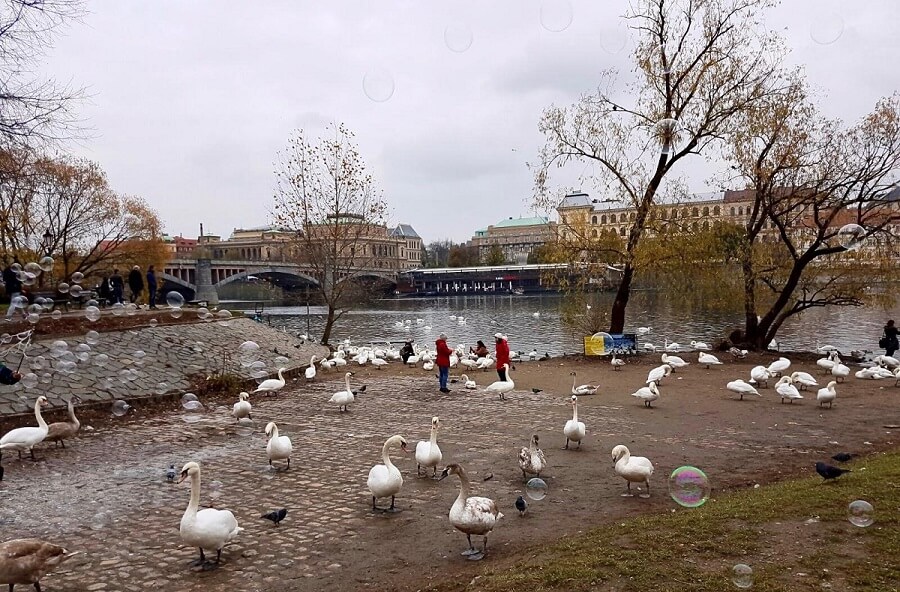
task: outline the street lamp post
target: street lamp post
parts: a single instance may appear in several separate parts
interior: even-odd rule
[[[49,227],[45,232],[42,237],[42,246],[44,254],[48,257],[52,256],[51,255],[51,251],[53,242],[53,235]],[[44,272],[40,276],[39,285],[43,288],[44,280]],[[50,283],[52,287],[52,267],[50,272],[51,276]]]

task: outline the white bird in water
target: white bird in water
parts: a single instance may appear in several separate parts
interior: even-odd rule
[[[567,421],[563,431],[566,438],[566,443],[564,449],[568,449],[569,441],[577,442],[579,450],[580,448],[581,442],[585,435],[586,431],[585,424],[578,419],[577,399],[577,395],[571,395],[571,403],[573,411],[573,418]]]
[[[779,376],[786,370],[791,366],[791,362],[788,358],[784,357],[780,357],[779,359],[772,362],[768,367],[769,373],[773,376]]]
[[[708,370],[711,365],[720,365],[724,364],[715,356],[704,352],[700,352],[698,356],[698,364],[705,365]]]
[[[700,341],[691,341],[690,343],[692,347],[696,350],[700,350],[701,351],[710,349],[710,347],[707,343]]]
[[[799,392],[796,387],[794,387],[790,376],[783,376],[778,382],[776,386],[776,391],[781,398],[781,402],[787,399],[791,402],[795,399],[802,399],[803,397]]]
[[[655,382],[650,382],[648,386],[642,387],[630,395],[641,399],[647,408],[651,408],[652,402],[659,399],[660,393]]]
[[[835,389],[836,381],[830,381],[827,386],[818,390],[817,395],[817,401],[821,407],[826,403],[828,403],[830,409],[837,394]]]
[[[726,383],[726,387],[727,389],[740,395],[740,400],[742,400],[744,395],[754,394],[760,396],[760,393],[750,384],[740,379]]]
[[[652,328],[650,327],[638,327],[635,332],[639,335],[646,335],[652,332]]]

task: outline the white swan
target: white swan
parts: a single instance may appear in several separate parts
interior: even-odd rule
[[[476,367],[485,371],[491,368],[494,364],[495,360],[489,356],[485,357],[479,358],[476,361]]]
[[[485,390],[490,393],[498,393],[501,400],[504,400],[504,394],[513,391],[515,387],[511,374],[509,363],[504,365],[506,376],[506,381],[496,381],[485,387]]]
[[[580,385],[576,387],[576,372],[569,373],[573,376],[573,383],[572,387],[571,394],[576,395],[594,395],[600,387],[596,385],[586,384]]]
[[[819,367],[827,371],[831,370],[837,361],[837,351],[829,351],[826,356],[826,357],[818,359],[816,363]]]
[[[460,360],[460,364],[464,366],[465,368],[470,369],[476,369],[478,363],[474,360],[466,358],[464,358]]]
[[[704,352],[700,352],[698,356],[698,364],[705,365],[708,370],[711,365],[722,365],[723,363],[715,356]]]
[[[651,381],[648,385],[640,388],[635,392],[630,395],[641,399],[646,407],[651,408],[651,404],[661,396],[656,383]]]
[[[661,356],[662,363],[671,367],[673,372],[676,369],[685,367],[690,364],[687,362],[680,357],[676,356],[671,356],[665,353],[664,352]]]
[[[182,540],[188,545],[200,549],[200,557],[193,565],[202,565],[206,568],[217,566],[220,562],[222,548],[243,530],[238,523],[231,511],[213,509],[209,508],[198,511],[200,496],[200,465],[195,462],[188,462],[183,467],[179,484],[190,476],[191,482],[191,494],[190,501],[180,522],[180,532]],[[215,564],[208,564],[204,554],[204,549],[215,550],[217,554]]]
[[[572,419],[568,420],[564,426],[563,432],[566,437],[566,443],[564,449],[568,449],[569,441],[577,442],[579,449],[586,432],[585,424],[578,420],[577,395],[571,395],[571,403],[573,411],[573,415]]]
[[[654,468],[651,462],[645,457],[632,457],[629,450],[625,445],[618,445],[612,449],[612,457],[616,473],[627,481],[627,491],[621,496],[632,496],[630,486],[632,482],[645,484],[647,488],[647,493],[641,497],[649,497],[650,493],[650,478],[653,474]]]
[[[65,449],[65,439],[74,438],[80,428],[81,424],[75,414],[74,403],[82,403],[81,398],[74,394],[68,401],[67,406],[69,421],[55,422],[48,425],[48,431],[45,440],[55,442],[57,447],[61,444]]]
[[[429,441],[421,441],[417,443],[415,454],[417,465],[417,475],[420,474],[420,469],[424,466],[427,470],[428,466],[433,468],[433,478],[436,474],[436,469],[442,458],[442,453],[437,443],[437,434],[439,427],[439,419],[436,415],[432,420],[430,439]]]
[[[309,382],[315,378],[316,374],[315,364],[317,356],[313,355],[310,360],[309,367],[305,371],[305,377]]]
[[[750,375],[751,379],[749,383],[758,385],[762,388],[768,388],[768,380],[773,376],[766,366],[759,365],[750,370]]]
[[[471,379],[464,373],[460,378],[463,382],[466,389],[473,390],[477,388],[477,385],[475,381]]]
[[[801,389],[805,387],[814,386],[819,386],[816,380],[809,374],[805,372],[797,371],[791,374],[791,379],[794,384],[799,384]]]
[[[707,350],[711,349],[709,345],[707,343],[700,341],[693,341],[693,339],[690,343],[692,347],[696,350]]]
[[[355,402],[355,398],[354,393],[351,389],[350,384],[350,377],[353,373],[348,371],[345,375],[345,390],[336,392],[332,396],[329,400],[330,403],[334,403],[338,405],[340,411],[348,411],[347,406]]]
[[[818,390],[817,395],[817,401],[821,407],[826,403],[828,403],[830,409],[837,394],[835,389],[836,381],[830,381],[827,386]]]
[[[637,327],[636,332],[639,335],[644,335],[648,334],[652,332],[652,328],[650,327],[645,327],[641,326],[643,327]]]
[[[885,367],[891,368],[895,368],[900,367],[900,360],[892,356],[883,355],[879,355],[874,358],[875,362]]]
[[[834,365],[831,369],[831,373],[839,383],[844,380],[842,379],[846,377],[850,374],[850,368],[839,361],[836,361]]]
[[[791,376],[783,376],[778,382],[776,386],[776,391],[781,398],[782,404],[785,399],[790,400],[791,404],[794,399],[801,399],[803,398],[795,386],[793,386]]]
[[[239,394],[239,401],[233,405],[232,416],[238,421],[244,418],[252,419],[251,413],[252,411],[252,407],[249,401],[249,395],[246,391]]]
[[[726,383],[726,387],[727,389],[740,395],[740,400],[742,400],[744,395],[754,394],[760,396],[760,393],[750,384],[740,379]]]
[[[266,449],[269,465],[273,466],[273,461],[280,460],[287,460],[287,465],[286,470],[290,468],[290,457],[292,453],[292,444],[290,438],[279,434],[277,426],[274,422],[269,422],[266,427],[265,434],[269,438]]]
[[[377,464],[370,469],[366,485],[372,494],[372,505],[373,511],[395,511],[395,496],[400,492],[403,482],[402,476],[399,470],[391,461],[389,454],[389,449],[394,446],[399,446],[402,452],[407,453],[407,441],[401,435],[394,435],[386,440],[382,449],[383,464]],[[391,505],[387,510],[376,507],[376,499],[391,496]]]
[[[320,369],[325,370],[330,370],[332,369],[337,365],[335,360],[324,359],[319,362]]]
[[[460,481],[460,491],[449,512],[449,521],[458,530],[466,534],[470,547],[461,554],[472,560],[480,560],[486,552],[488,535],[503,516],[494,500],[484,497],[470,496],[470,482],[462,466],[454,463],[446,467],[442,473],[441,480],[451,474],[458,476]],[[476,550],[471,540],[472,534],[484,536],[483,547],[481,551]]]
[[[434,369],[435,365],[436,364],[432,361],[430,360],[423,362],[422,369],[426,371],[430,371]]]
[[[523,474],[523,478],[527,478],[528,473],[540,476],[541,471],[545,469],[547,466],[543,451],[539,447],[539,436],[536,434],[531,437],[529,446],[520,448],[518,462]]]
[[[383,367],[388,365],[390,363],[385,360],[381,358],[376,357],[371,363],[373,363],[371,364],[377,368],[375,369],[381,370],[382,368]]]
[[[786,370],[791,366],[791,362],[788,358],[784,357],[780,357],[779,359],[772,362],[768,367],[769,373],[773,376],[779,376]]]
[[[283,368],[279,368],[278,373],[278,379],[268,379],[259,384],[256,390],[252,391],[255,393],[260,392],[273,392],[279,390],[284,387],[286,383],[282,373],[287,369]]]
[[[41,443],[46,437],[48,433],[48,426],[41,414],[41,408],[48,405],[47,397],[43,396],[39,396],[35,402],[34,413],[39,427],[23,427],[14,429],[6,433],[0,440],[0,458],[2,458],[2,450],[17,450],[20,460],[22,456],[22,452],[30,452],[32,460],[36,460],[33,451],[33,447]]]
[[[666,377],[672,372],[672,368],[668,364],[664,364],[660,366],[655,368],[649,372],[646,380],[644,384],[654,383],[659,384],[662,379]]]
[[[617,357],[614,353],[609,363],[613,366],[614,371],[618,371],[618,370],[627,363],[622,359]]]

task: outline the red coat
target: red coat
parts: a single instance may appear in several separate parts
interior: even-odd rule
[[[496,343],[496,366],[498,369],[502,369],[504,364],[508,364],[510,360],[510,352],[508,343],[506,340],[502,340],[498,343]]]
[[[450,355],[452,354],[452,350],[446,345],[446,340],[438,339],[436,342],[437,353],[436,364],[440,367],[450,367]]]

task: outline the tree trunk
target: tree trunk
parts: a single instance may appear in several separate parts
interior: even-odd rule
[[[630,262],[625,265],[622,278],[617,291],[616,297],[611,310],[609,332],[612,334],[621,334],[624,330],[626,309],[630,296],[630,287],[632,282],[634,270]]]
[[[326,323],[323,332],[322,338],[320,343],[323,345],[328,345],[333,326],[336,320],[335,315],[335,310],[334,306],[330,303],[328,303],[328,311],[326,319]]]

